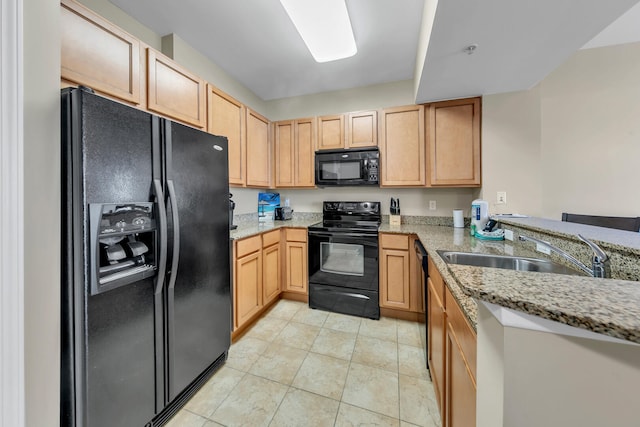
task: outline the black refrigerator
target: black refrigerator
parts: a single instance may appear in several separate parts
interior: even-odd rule
[[[227,140],[156,116],[93,94],[89,88],[62,90],[62,156],[63,160],[62,291],[61,426],[88,427],[161,426],[225,362],[230,342],[231,320]]]

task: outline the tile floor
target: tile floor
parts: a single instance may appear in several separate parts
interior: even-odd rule
[[[425,325],[383,317],[377,321],[311,309],[305,304],[282,299],[239,340],[231,346],[227,362],[169,423],[169,427],[261,426],[415,426],[440,427],[440,420],[432,384],[425,366],[423,346]]]

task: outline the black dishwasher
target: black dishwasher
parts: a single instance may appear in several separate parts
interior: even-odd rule
[[[427,253],[424,247],[417,238],[414,245],[415,252],[418,259],[418,266],[421,266],[422,270],[421,279],[422,284],[422,288],[425,300],[425,322],[428,322],[428,294],[427,290],[428,266],[428,262]],[[423,345],[423,349],[425,354],[426,367],[429,368],[428,363],[428,356],[427,352],[428,346],[428,324],[425,328],[425,333]]]

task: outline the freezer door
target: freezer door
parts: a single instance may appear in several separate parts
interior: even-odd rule
[[[155,347],[157,305],[163,302],[154,296],[155,277],[150,277],[93,295],[90,291],[89,273],[93,263],[89,256],[90,205],[108,203],[119,204],[150,201],[152,169],[152,115],[80,90],[63,92],[63,194],[64,198],[62,309],[62,408],[61,425],[88,426],[142,426],[152,419],[156,411],[156,367]]]
[[[167,343],[168,365],[168,401],[172,401],[207,368],[222,355],[226,354],[230,344],[231,318],[229,242],[229,214],[227,146],[227,138],[214,136],[189,127],[166,121],[165,131],[167,192],[169,196],[168,207],[170,256],[167,293],[168,334]]]

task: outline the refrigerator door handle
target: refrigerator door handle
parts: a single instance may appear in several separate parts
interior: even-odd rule
[[[159,294],[162,290],[166,271],[167,255],[167,218],[165,202],[161,181],[158,179],[153,179],[153,186],[158,207],[160,227],[159,232],[159,257],[157,277],[154,294]]]
[[[177,274],[180,251],[179,214],[178,213],[177,202],[173,180],[167,180],[167,185],[171,207],[173,227],[173,243],[172,262],[168,287],[169,289],[173,289],[175,285]]]

